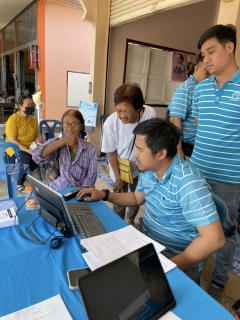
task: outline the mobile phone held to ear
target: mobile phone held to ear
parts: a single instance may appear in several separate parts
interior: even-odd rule
[[[72,290],[76,290],[78,289],[77,280],[81,277],[87,274],[92,271],[88,268],[79,268],[81,269],[76,269],[70,270],[67,272],[69,287]]]
[[[239,318],[240,316],[240,299],[236,301],[232,306],[233,311],[238,315]]]

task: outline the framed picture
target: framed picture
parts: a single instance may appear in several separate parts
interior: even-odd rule
[[[172,71],[171,80],[174,81],[178,81],[182,82],[186,80],[186,73],[187,53],[185,52],[177,51],[173,51],[172,60]]]

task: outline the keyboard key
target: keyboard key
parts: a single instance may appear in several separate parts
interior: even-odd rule
[[[85,203],[67,203],[67,206],[71,216],[78,231],[82,239],[83,238],[87,238],[98,235],[106,233],[105,229],[103,227],[90,207],[89,204]]]

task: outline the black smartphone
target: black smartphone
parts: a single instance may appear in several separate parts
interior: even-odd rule
[[[75,189],[74,190],[67,193],[63,195],[64,200],[66,201],[71,199],[77,195],[80,190],[82,190],[82,187],[79,187]]]
[[[236,314],[240,317],[240,299],[236,301],[232,306],[232,308]]]
[[[81,277],[87,274],[92,271],[88,268],[79,268],[81,269],[76,269],[70,270],[67,272],[69,287],[72,290],[76,290],[78,289],[77,280]]]

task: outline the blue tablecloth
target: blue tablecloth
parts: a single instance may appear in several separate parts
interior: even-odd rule
[[[80,239],[79,235],[63,240],[59,249],[54,250],[50,248],[49,243],[44,245],[40,245],[32,241],[26,230],[32,221],[37,217],[37,213],[33,211],[26,211],[23,205],[18,214],[20,223],[17,229],[26,239],[20,236],[14,227],[0,229],[0,272],[1,276],[0,287],[0,316],[11,313],[47,299],[55,295],[60,294],[69,312],[74,320],[87,319],[81,302],[79,292],[70,290],[68,286],[67,271],[71,269],[81,268],[87,266],[81,255]],[[177,268],[167,273],[169,281],[176,299],[177,305],[172,311],[182,319],[210,320],[217,319],[233,319],[229,312],[214,300],[196,284]],[[126,223],[122,220],[110,209],[105,204],[99,201],[89,203],[97,216],[108,232],[116,230],[126,226]],[[46,231],[51,231],[51,226],[40,217],[34,225],[35,229],[43,236],[47,236]],[[23,197],[14,199],[18,207],[22,205],[24,201]]]

